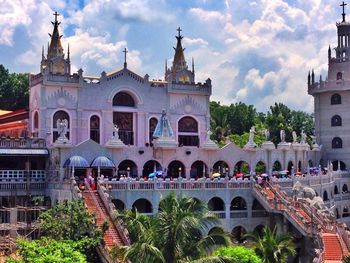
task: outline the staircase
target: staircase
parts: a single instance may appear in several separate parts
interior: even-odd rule
[[[129,263],[129,261],[123,261],[122,257],[120,254],[115,261],[112,259],[110,253],[112,248],[126,245],[130,245],[130,241],[127,232],[123,228],[120,221],[115,222],[111,219],[111,215],[113,212],[109,206],[108,208],[104,205],[107,204],[108,206],[108,201],[105,196],[103,196],[103,192],[100,193],[98,190],[91,190],[89,184],[85,183],[85,189],[82,193],[82,197],[89,212],[94,214],[96,225],[100,230],[105,222],[108,224],[108,228],[103,238],[104,242],[103,246],[100,246],[99,252],[103,258],[102,262],[112,263],[113,262],[120,262]],[[106,199],[101,199],[103,197]]]
[[[321,241],[321,245],[322,255],[318,262],[341,263],[342,258],[348,255],[348,237],[345,230],[337,225],[337,224],[326,219],[313,208],[302,202],[294,200],[290,197],[277,186],[267,183],[265,187],[262,187],[257,184],[253,186],[253,194],[260,202],[268,212],[275,213],[282,213],[303,235],[312,237],[316,234]]]

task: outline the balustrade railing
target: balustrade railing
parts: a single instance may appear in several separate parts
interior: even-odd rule
[[[26,172],[25,170],[0,170],[0,183],[4,182],[23,181],[27,181],[27,177]],[[33,181],[45,181],[46,177],[46,171],[44,170],[30,170],[29,172],[30,180]]]
[[[165,180],[161,179],[145,181],[143,180],[128,179],[119,181],[113,180],[104,180],[103,184],[105,185],[107,189],[119,191],[128,190],[134,191],[139,190],[199,190],[206,189],[210,190],[215,189],[251,189],[251,182],[248,180],[242,180],[230,179],[232,180],[221,179],[209,180],[211,179],[187,180],[186,179],[172,180],[167,179]]]
[[[0,148],[46,148],[46,143],[44,139],[38,138],[14,138],[0,137]]]
[[[247,218],[248,216],[248,212],[246,211],[230,211],[230,218]]]
[[[219,219],[225,219],[226,217],[226,212],[224,211],[210,211],[210,213],[214,215]]]

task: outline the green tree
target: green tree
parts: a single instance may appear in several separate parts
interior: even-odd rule
[[[13,73],[9,74],[8,70],[4,68],[4,66],[0,64],[0,104],[2,109],[10,110],[14,110],[22,108],[27,108],[29,105],[29,79],[28,74],[17,73]]]
[[[222,106],[221,107],[220,102],[211,101],[213,102],[210,102],[210,115],[211,113],[210,125],[212,133],[212,139],[216,140],[219,143],[224,140],[229,135],[231,131],[230,130],[228,118],[229,118],[229,110],[230,110],[228,106]]]
[[[246,237],[252,239],[254,242],[254,248],[257,255],[261,258],[263,263],[286,263],[289,255],[294,256],[296,253],[295,247],[293,243],[293,236],[290,234],[282,234],[278,235],[276,232],[276,226],[272,231],[269,227],[265,226],[263,230],[263,234],[261,237],[257,234],[247,234]]]
[[[270,110],[267,115],[266,122],[268,129],[269,127],[271,141],[275,143],[276,144],[280,142],[280,130],[285,130],[286,134],[286,141],[290,141],[292,137],[291,135],[293,130],[291,123],[292,115],[292,111],[285,105],[281,103],[276,103],[272,106],[270,106]]]
[[[248,105],[242,102],[238,102],[240,103],[231,104],[229,107],[229,113],[228,118],[230,130],[233,134],[243,135],[245,132],[249,132],[250,128],[256,124],[258,119],[258,115],[253,105]]]
[[[229,244],[230,240],[229,235],[220,230],[216,229],[208,233],[209,229],[218,224],[218,219],[208,212],[206,205],[202,202],[192,198],[184,197],[176,197],[173,192],[159,202],[159,213],[153,218],[148,218],[140,214],[136,211],[128,211],[120,216],[128,229],[133,242],[131,246],[118,248],[115,250],[115,254],[122,254],[125,259],[129,259],[133,262],[143,262],[148,263],[165,262],[169,263],[188,262],[198,260],[212,252],[218,245]],[[218,258],[210,258],[205,260],[219,260],[216,262],[223,262]]]
[[[213,253],[216,256],[225,257],[229,259],[228,262],[233,263],[262,263],[261,259],[260,259],[252,249],[241,246],[231,246],[227,247],[222,247],[217,250]]]
[[[82,200],[62,203],[56,205],[52,208],[44,212],[39,216],[40,226],[44,235],[55,240],[67,240],[78,241],[85,244],[84,247],[88,250],[97,247],[101,242],[103,234],[100,230],[95,227],[93,216],[86,209]]]
[[[9,259],[5,262],[10,263],[86,263],[87,261],[86,257],[81,251],[81,244],[73,241],[59,241],[52,239],[47,238],[43,238],[35,241],[30,241],[23,239],[17,240],[18,248],[19,253],[22,259],[20,260],[13,259]]]

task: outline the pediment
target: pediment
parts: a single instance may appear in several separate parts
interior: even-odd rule
[[[188,94],[187,96],[181,99],[170,108],[170,112],[172,113],[187,114],[202,114],[206,112],[206,111],[203,106],[190,96]]]

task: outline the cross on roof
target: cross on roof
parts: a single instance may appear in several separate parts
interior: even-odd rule
[[[181,32],[182,30],[179,26],[177,30],[178,32],[178,36],[181,37]]]
[[[55,22],[57,22],[57,17],[59,16],[59,12],[58,14],[56,10],[54,14],[53,14],[55,17]]]
[[[126,57],[128,52],[126,48],[125,46],[125,48],[122,52],[124,53],[124,66],[126,69],[127,62],[126,61]]]
[[[341,5],[340,5],[343,9],[342,18],[343,16],[343,22],[345,22],[345,14],[346,16],[345,11],[345,7],[347,4],[343,1]]]

